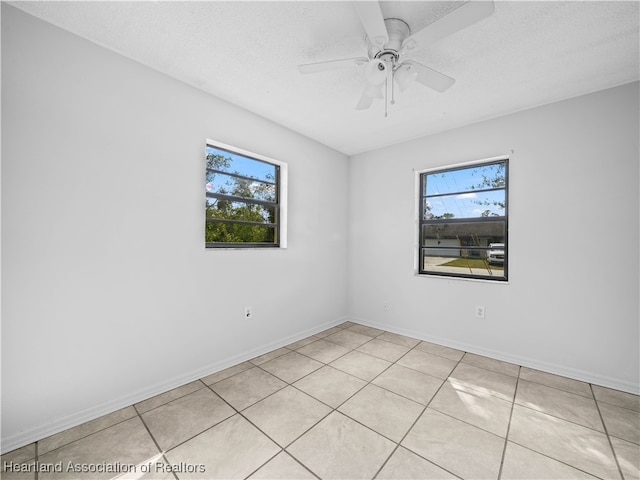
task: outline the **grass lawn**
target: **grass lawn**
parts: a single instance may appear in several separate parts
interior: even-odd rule
[[[475,268],[486,269],[488,265],[491,270],[504,270],[503,265],[498,265],[485,263],[484,259],[470,258],[458,258],[441,265],[444,266],[449,266],[465,268]]]

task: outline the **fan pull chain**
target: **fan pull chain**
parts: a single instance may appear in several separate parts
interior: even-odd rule
[[[385,118],[389,117],[388,116],[388,76],[385,80]]]
[[[393,70],[389,76],[391,77],[391,105],[395,105],[395,91],[393,79]]]

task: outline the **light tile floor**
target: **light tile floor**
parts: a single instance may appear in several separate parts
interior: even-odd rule
[[[3,455],[3,479],[64,479],[318,479],[640,479],[640,401],[638,396],[542,372],[349,322],[295,343]],[[36,477],[34,462],[41,467]]]

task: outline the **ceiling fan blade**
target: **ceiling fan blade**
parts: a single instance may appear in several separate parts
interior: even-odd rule
[[[388,42],[389,38],[379,3],[376,1],[358,1],[354,3],[355,8],[368,36],[369,40],[375,45],[381,48]]]
[[[375,99],[384,99],[384,83],[377,84],[370,84],[365,88],[357,105],[356,106],[356,110],[361,110],[368,109],[372,104]]]
[[[402,64],[410,66],[410,71],[418,73],[416,81],[439,92],[444,92],[455,83],[455,79],[419,63],[412,61],[406,61]]]
[[[353,58],[321,62],[309,64],[299,65],[298,68],[299,72],[305,74],[315,73],[332,70],[356,67],[368,63],[369,59],[365,57],[357,57]]]
[[[428,46],[447,36],[465,28],[479,21],[492,15],[495,9],[493,0],[471,0],[469,1],[445,16],[420,30],[406,39],[403,43],[403,47],[409,50]]]
[[[357,105],[356,106],[356,110],[365,110],[371,107],[372,103],[373,105],[374,98],[370,96],[365,92],[364,92],[361,97]]]

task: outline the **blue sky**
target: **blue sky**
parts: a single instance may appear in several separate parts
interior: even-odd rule
[[[453,214],[455,218],[481,217],[483,211],[490,210],[491,214],[505,215],[504,209],[498,207],[498,203],[505,203],[505,190],[480,191],[488,186],[483,184],[485,177],[491,180],[504,174],[499,168],[498,164],[480,166],[448,171],[440,173],[436,172],[426,174],[426,195],[432,196],[426,200],[434,216],[441,216],[446,213]]]
[[[232,159],[230,167],[222,170],[233,172],[237,172],[243,175],[258,179],[265,180],[271,179],[272,182],[275,177],[275,166],[268,163],[232,153],[224,150],[221,150],[211,146],[206,146],[206,154],[219,154]]]

